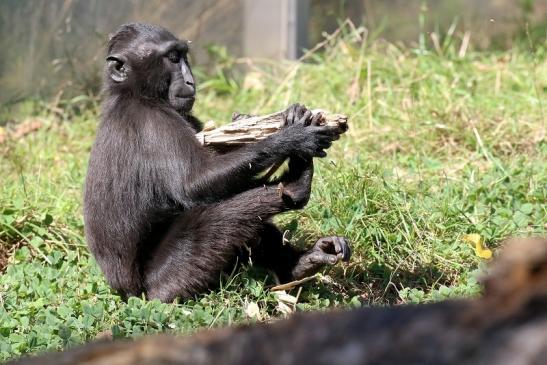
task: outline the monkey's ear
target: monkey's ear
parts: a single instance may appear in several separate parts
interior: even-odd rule
[[[107,68],[108,76],[115,82],[119,83],[125,81],[127,78],[127,67],[125,64],[125,58],[121,56],[109,56],[106,60],[107,64]]]

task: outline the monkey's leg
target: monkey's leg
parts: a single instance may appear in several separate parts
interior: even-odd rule
[[[171,301],[176,297],[188,298],[205,290],[217,283],[222,272],[235,260],[236,256],[246,245],[255,243],[266,221],[276,214],[291,209],[293,205],[298,203],[306,193],[298,184],[287,184],[287,190],[291,192],[290,198],[285,196],[274,186],[267,186],[250,190],[225,201],[207,206],[196,207],[177,216],[162,240],[150,255],[150,259],[144,266],[144,279],[147,296],[165,301]]]
[[[343,237],[334,236],[330,237],[325,237],[318,239],[314,245],[307,250],[300,250],[292,246],[287,242],[283,242],[283,234],[273,223],[266,223],[260,233],[260,240],[256,246],[251,250],[251,256],[253,263],[264,267],[270,269],[275,272],[281,282],[286,282],[303,278],[314,274],[322,269],[325,265],[334,265],[341,261],[348,262],[351,255],[351,250],[347,240]]]
[[[333,265],[341,261],[348,261],[351,255],[351,250],[345,238],[336,236],[320,238],[311,248],[305,251],[299,250],[283,242],[283,234],[271,223],[265,223],[258,242],[251,255],[254,263],[272,270],[276,273],[279,279],[284,282],[298,279],[312,275],[317,272],[326,265]],[[313,172],[313,160],[307,160],[294,156],[290,158],[288,171],[280,179],[280,189],[283,189],[286,196],[292,196],[292,189],[297,188],[299,197],[292,206],[296,209],[304,208],[310,197]],[[312,119],[311,123],[315,124],[319,122],[320,116]]]

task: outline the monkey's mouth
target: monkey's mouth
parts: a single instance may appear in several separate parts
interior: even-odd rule
[[[174,95],[174,96],[170,97],[170,103],[173,108],[180,112],[181,111],[186,112],[191,110],[194,104],[195,100],[195,96],[190,96],[186,97],[182,96],[178,96]]]

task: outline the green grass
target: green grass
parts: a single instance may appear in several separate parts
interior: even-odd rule
[[[366,42],[350,31],[328,45],[324,52],[311,55],[305,63],[251,62],[252,76],[234,76],[233,63],[250,63],[246,60],[220,59],[217,70],[205,77],[204,72],[195,113],[205,120],[228,121],[233,111],[265,114],[296,102],[350,115],[351,130],[330,149],[328,158],[318,162],[310,204],[303,211],[284,214],[277,221],[292,232],[294,241],[303,244],[321,236],[334,234],[348,236],[355,252],[350,264],[325,271],[321,278],[289,293],[299,298],[295,310],[323,309],[334,306],[379,305],[428,302],[456,296],[475,296],[480,290],[476,280],[485,263],[461,237],[468,233],[479,233],[485,238],[487,246],[495,250],[503,238],[514,235],[545,235],[547,218],[547,153],[545,116],[547,83],[547,65],[543,51],[534,54],[517,49],[503,53],[469,53],[459,58],[456,47],[449,44],[440,51],[417,51],[380,42]],[[279,308],[279,297],[267,288],[273,282],[266,272],[247,267],[223,279],[222,288],[181,304],[162,304],[134,298],[125,303],[109,289],[85,245],[81,207],[83,179],[98,117],[93,100],[84,97],[61,103],[63,111],[25,103],[20,111],[6,110],[1,115],[16,119],[29,114],[38,114],[46,119],[48,127],[17,141],[0,145],[0,251],[9,254],[9,264],[0,278],[0,361],[27,353],[61,348],[94,339],[100,332],[111,330],[115,337],[133,337],[160,331],[183,332],[255,320],[244,314],[247,303],[258,303],[261,320],[269,321],[284,315]]]

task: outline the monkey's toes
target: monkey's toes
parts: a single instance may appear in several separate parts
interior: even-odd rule
[[[351,256],[351,249],[349,243],[345,237],[337,236],[332,236],[330,237],[324,237],[319,239],[316,243],[316,247],[326,254],[334,255],[340,260],[344,262],[348,262]]]

